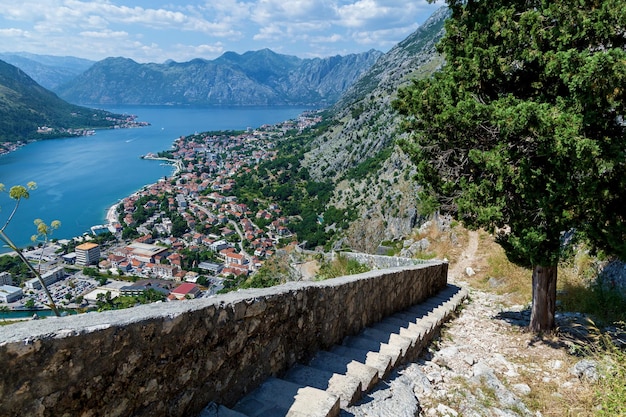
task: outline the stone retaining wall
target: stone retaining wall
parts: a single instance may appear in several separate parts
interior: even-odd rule
[[[309,358],[318,350],[327,348],[388,315],[424,300],[446,286],[448,264],[441,263],[376,271],[318,282],[294,282],[271,288],[241,291],[207,299],[145,305],[131,309],[25,322],[0,327],[0,399],[0,416],[19,416],[92,417],[99,416],[195,416],[211,401],[231,405],[271,375],[279,375],[295,363]]]
[[[437,264],[442,261],[426,260],[421,260],[412,258],[391,256],[378,255],[356,252],[341,252],[341,255],[355,260],[360,263],[376,269],[383,269],[416,265]]]

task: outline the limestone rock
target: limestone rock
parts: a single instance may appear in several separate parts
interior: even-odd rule
[[[568,370],[571,374],[577,376],[579,379],[586,380],[593,382],[597,381],[599,377],[597,369],[597,363],[594,361],[585,359],[580,361]]]
[[[526,384],[521,383],[519,384],[514,384],[512,387],[515,392],[521,395],[528,396],[531,392],[531,388]]]
[[[445,405],[440,403],[437,407],[437,412],[442,416],[446,416],[457,417],[459,413],[455,410]]]

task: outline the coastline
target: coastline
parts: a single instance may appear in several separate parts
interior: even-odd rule
[[[136,191],[120,199],[115,203],[108,208],[105,215],[106,225],[110,226],[115,223],[119,223],[118,219],[117,208],[120,204],[125,202],[129,198],[138,195],[140,191],[154,186],[158,182],[154,182],[145,185]],[[158,157],[151,154],[148,154],[140,157],[141,159],[152,160],[158,160],[167,162],[174,166],[174,172],[172,173],[172,177],[176,177],[182,170],[183,166],[181,160],[171,159],[162,157]]]
[[[61,132],[53,136],[46,136],[45,132],[36,132],[40,135],[35,138],[26,138],[15,141],[8,141],[0,142],[0,156],[9,154],[31,143],[43,140],[58,139],[86,137],[95,135],[98,131],[120,129],[129,129],[150,126],[150,122],[137,121],[137,115],[121,114],[116,114],[109,112],[113,116],[122,116],[116,119],[120,122],[114,125],[97,127],[89,129],[87,128],[61,128]]]
[[[58,209],[61,214],[51,213],[62,222],[63,227],[59,233],[55,233],[59,239],[71,239],[82,236],[93,227],[101,227],[113,223],[119,231],[119,214],[117,210],[119,204],[130,201],[136,193],[141,193],[145,187],[151,187],[160,182],[164,178],[171,180],[180,177],[186,170],[185,162],[176,156],[167,158],[163,155],[157,156],[155,151],[151,147],[158,149],[170,149],[172,145],[179,137],[173,136],[171,132],[184,129],[188,131],[204,131],[206,124],[215,125],[222,129],[221,124],[226,123],[232,124],[243,123],[249,116],[247,111],[242,115],[240,110],[207,114],[203,112],[192,112],[189,116],[186,110],[173,112],[168,108],[166,112],[161,110],[152,112],[152,108],[144,109],[142,106],[141,111],[146,111],[155,120],[164,119],[160,121],[164,127],[157,131],[138,129],[131,135],[122,134],[124,139],[132,139],[121,141],[117,147],[108,146],[103,148],[105,152],[110,148],[114,148],[120,151],[120,161],[127,166],[132,166],[127,160],[134,159],[160,160],[158,164],[146,164],[145,169],[138,163],[136,175],[131,170],[127,176],[135,178],[145,176],[145,172],[160,172],[155,176],[147,179],[143,183],[135,181],[132,187],[126,188],[125,192],[118,194],[109,190],[111,185],[119,181],[123,182],[126,180],[104,174],[96,179],[98,183],[102,178],[106,178],[103,190],[107,196],[101,200],[102,191],[98,198],[89,198],[90,202],[98,201],[97,205],[93,204],[89,208],[89,218],[87,222],[80,214],[73,213],[87,210],[80,204],[73,204],[69,207],[63,207]],[[26,228],[22,228],[13,238],[19,240],[24,235],[23,242],[18,243],[20,247],[30,245],[30,236],[22,231]],[[253,113],[252,118],[258,118],[262,115],[264,121],[245,122],[249,126],[257,126],[266,121],[265,107],[262,112]],[[24,212],[29,217],[40,217],[40,208],[30,205]],[[57,210],[59,193],[55,189],[52,210]],[[113,134],[105,130],[107,135],[96,135],[96,140],[109,139]],[[269,123],[278,123],[282,120],[289,120],[295,116],[288,114],[286,116]],[[31,170],[22,175],[22,171],[11,171],[12,173],[19,172],[19,178],[30,176]],[[90,155],[93,163],[101,155]],[[107,154],[107,161],[117,157],[115,154],[111,155]],[[48,180],[47,175],[44,171],[44,179]],[[73,210],[73,207],[80,207],[80,210]],[[277,117],[272,113],[268,117]],[[48,143],[53,141],[35,141]],[[44,181],[39,176],[36,180]],[[89,140],[91,149],[93,141]],[[117,143],[112,138],[111,143]],[[134,149],[140,150],[135,154]],[[186,127],[179,127],[181,123]],[[229,125],[225,129],[233,128]],[[172,112],[172,121],[169,117]],[[169,129],[174,126],[176,130]],[[10,182],[15,182],[12,177]],[[135,109],[132,113],[138,113]],[[70,195],[70,199],[76,196]],[[120,129],[128,131],[131,129]],[[299,114],[303,111],[299,109]],[[10,178],[5,178],[6,182]],[[67,215],[71,212],[72,216]]]
[[[174,173],[172,175],[174,176],[178,174],[182,171],[182,161],[177,159],[172,159],[164,157],[159,157],[154,155],[150,153],[147,154],[140,157],[141,159],[150,160],[155,160],[164,161],[171,164],[175,167]]]
[[[146,184],[138,190],[133,193],[122,198],[112,205],[107,209],[105,217],[106,223],[109,227],[115,223],[118,223],[118,219],[117,208],[120,204],[125,202],[128,198],[136,195],[142,190],[150,187],[156,184],[156,182],[154,183]],[[182,161],[180,160],[167,158],[163,157],[159,157],[149,152],[148,154],[140,156],[140,159],[151,160],[157,160],[166,162],[174,166],[174,171],[172,174],[172,178],[179,174],[182,170]]]
[[[124,200],[122,199],[113,205],[107,210],[106,219],[108,225],[112,225],[113,223],[117,222],[117,208],[122,201]]]

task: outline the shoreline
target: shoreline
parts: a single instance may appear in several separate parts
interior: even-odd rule
[[[4,156],[16,151],[25,146],[32,143],[45,140],[76,138],[87,137],[95,135],[98,131],[120,129],[129,129],[145,127],[151,125],[151,123],[143,121],[137,121],[137,115],[121,114],[117,114],[110,112],[112,116],[122,116],[126,118],[122,119],[118,119],[121,123],[108,126],[104,126],[93,128],[64,128],[66,133],[61,132],[58,136],[49,137],[41,136],[34,138],[26,138],[15,141],[8,141],[0,142],[0,156]]]
[[[120,203],[122,203],[123,199],[119,200],[119,201],[108,208],[105,219],[108,225],[112,225],[113,223],[117,222],[117,207],[118,207]]]
[[[127,194],[121,197],[116,197],[114,201],[107,203],[105,201],[100,210],[100,224],[97,219],[92,225],[87,227],[83,232],[70,237],[74,232],[69,234],[67,238],[62,237],[63,240],[70,240],[82,237],[84,234],[89,232],[92,227],[105,226],[120,225],[119,216],[117,209],[121,203],[125,203],[148,187],[151,187],[159,183],[160,179],[156,180],[136,189],[136,191]],[[150,152],[138,158],[142,159],[163,161],[163,165],[172,165],[173,167],[169,174],[169,178],[178,178],[182,173],[186,171],[185,162],[181,159],[171,159],[166,157],[162,157]],[[169,143],[172,144],[181,137],[169,138]],[[0,256],[8,253],[0,250]],[[26,248],[26,242],[23,248],[21,244],[22,249]],[[125,225],[122,221],[121,226]],[[288,117],[284,120],[290,120]],[[282,123],[276,122],[272,124]]]
[[[147,184],[143,186],[136,191],[120,199],[106,210],[105,221],[106,219],[106,225],[110,226],[115,223],[119,223],[118,219],[117,208],[120,204],[124,203],[130,197],[138,195],[140,191],[153,186],[159,181]],[[147,155],[141,156],[140,159],[151,160],[156,160],[165,161],[169,163],[174,166],[174,171],[171,176],[174,177],[178,175],[182,170],[182,160],[171,159],[163,157],[159,157],[148,154]]]
[[[140,157],[140,159],[149,160],[165,161],[173,165],[175,169],[172,175],[173,176],[177,175],[178,174],[182,171],[182,161],[178,159],[172,159],[164,157],[159,157],[149,153]]]

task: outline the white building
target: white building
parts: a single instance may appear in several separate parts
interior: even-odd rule
[[[52,270],[42,275],[42,278],[46,286],[48,286],[58,281],[62,280],[65,276],[65,271],[63,267],[59,267]],[[42,288],[41,284],[38,278],[34,278],[29,280],[25,284],[26,288],[31,289],[37,289],[37,290]]]
[[[23,297],[23,293],[21,288],[8,285],[0,285],[0,302],[9,303],[16,301]]]
[[[8,272],[4,272],[0,273],[0,285],[12,285],[13,283],[12,277],[10,273]]]
[[[98,264],[100,256],[100,249],[98,244],[90,242],[87,242],[75,247],[76,259],[76,264],[79,265],[88,266],[94,264]]]
[[[223,240],[219,240],[214,242],[209,245],[209,249],[215,252],[218,252],[231,246],[227,241]]]
[[[166,279],[172,279],[179,271],[178,267],[173,265],[160,264],[156,264],[151,268],[151,272],[157,276]]]
[[[157,262],[157,257],[161,256],[164,257],[168,255],[168,248],[156,245],[148,244],[146,243],[134,242],[125,247],[128,258],[135,259],[141,262],[146,263],[153,263]]]

